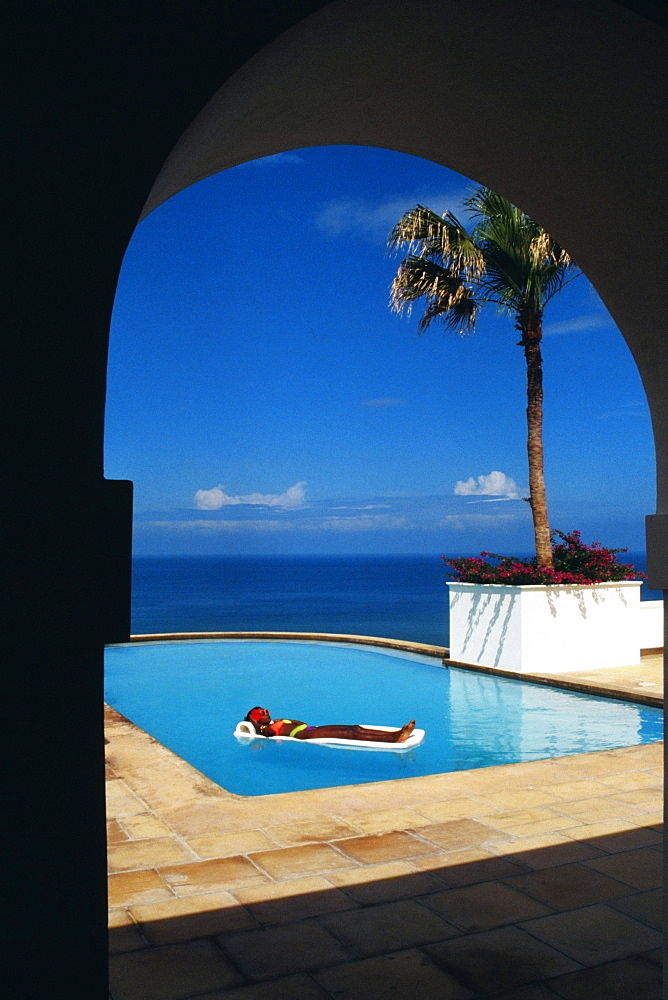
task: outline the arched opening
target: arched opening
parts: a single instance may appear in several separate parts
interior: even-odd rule
[[[531,552],[530,511],[521,498],[527,494],[524,365],[510,318],[484,311],[474,336],[460,339],[437,327],[418,338],[415,318],[395,316],[388,308],[389,286],[400,259],[386,252],[387,235],[401,214],[419,202],[467,218],[462,205],[474,182],[430,162],[388,150],[353,146],[320,146],[279,154],[216,174],[175,195],[142,221],[128,251],[118,290],[112,327],[107,423],[107,476],[135,481],[136,555],[432,555],[440,588],[440,554],[460,555],[485,549],[519,555]],[[545,315],[546,444],[549,503],[554,527],[636,552],[644,548],[644,515],[654,502],[651,436],[641,381],[614,323],[583,275],[551,303]],[[268,629],[299,630],[298,621],[280,616],[275,593],[272,620],[205,617],[136,618],[133,632]],[[310,630],[363,633],[359,621],[329,620],[325,608]],[[447,633],[419,634],[397,620],[389,637],[447,644]],[[499,469],[507,490],[467,492],[466,482],[487,477]],[[623,460],[630,433],[635,445]]]

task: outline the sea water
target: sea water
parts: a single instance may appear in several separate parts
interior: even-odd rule
[[[439,556],[185,557],[138,557],[133,562],[132,633],[211,631],[287,631],[341,633],[386,637],[447,646],[449,641],[446,566]],[[619,557],[643,571],[645,564],[644,554],[629,553]],[[643,584],[640,599],[661,599],[661,592],[652,592]]]

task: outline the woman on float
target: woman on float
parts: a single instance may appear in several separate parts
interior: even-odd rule
[[[315,739],[347,739],[357,741],[366,741],[395,743],[407,741],[415,728],[415,720],[411,720],[399,729],[389,731],[370,728],[358,725],[339,725],[311,726],[297,720],[284,719],[272,720],[270,713],[267,709],[257,706],[248,712],[245,719],[251,723],[258,734],[267,737],[284,736],[302,740]]]

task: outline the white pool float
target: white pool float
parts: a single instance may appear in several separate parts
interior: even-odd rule
[[[269,737],[273,740],[341,747],[350,749],[381,750],[400,752],[412,749],[423,741],[425,734],[425,730],[415,728],[407,740],[396,743],[362,740],[355,740],[336,738],[317,738],[306,740],[300,740],[296,737],[284,736]],[[252,723],[246,720],[241,720],[237,725],[233,735],[241,739],[267,739],[256,732]],[[396,732],[398,727],[391,727],[365,724],[362,728],[368,728],[390,732]]]

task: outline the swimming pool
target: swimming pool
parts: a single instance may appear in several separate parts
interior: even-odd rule
[[[241,795],[259,795],[425,775],[654,742],[663,738],[661,709],[492,676],[456,667],[442,668],[439,659],[384,648],[329,642],[250,640],[229,639],[132,643],[107,647],[105,659],[105,701],[225,789]],[[236,724],[252,706],[267,706],[275,717],[297,718],[312,724],[357,723],[399,726],[412,717],[427,732],[423,744],[405,753],[360,751],[270,740],[239,741],[232,734]]]

